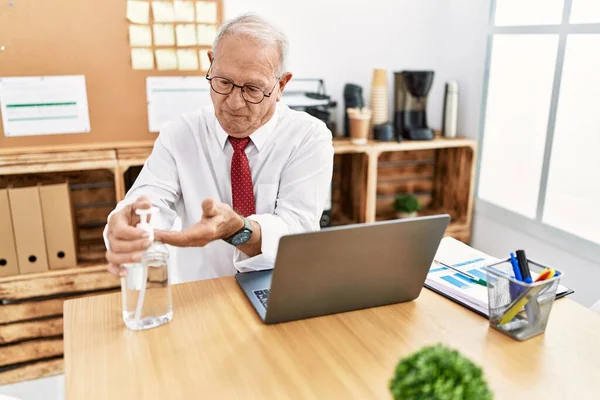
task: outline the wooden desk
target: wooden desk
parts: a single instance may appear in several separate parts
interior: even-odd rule
[[[459,350],[482,366],[497,399],[585,399],[598,398],[600,391],[600,317],[569,300],[560,300],[554,306],[546,334],[525,342],[515,341],[489,328],[487,320],[425,289],[417,301],[270,326],[263,325],[233,279],[230,277],[173,286],[175,316],[171,323],[159,328],[142,332],[127,331],[122,321],[120,295],[114,294],[83,298],[65,302],[65,358],[67,399],[192,399],[201,398],[288,399],[389,399],[388,382],[399,359],[424,346],[441,342]]]

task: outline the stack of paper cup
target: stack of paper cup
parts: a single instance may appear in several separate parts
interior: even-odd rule
[[[371,91],[371,99],[372,119],[371,121],[372,125],[376,125],[388,122],[389,121],[388,114],[388,100],[387,77],[387,72],[383,69],[374,69]]]
[[[372,111],[367,108],[348,108],[347,111],[349,119],[350,129],[349,128],[350,139],[352,143],[357,144],[366,144],[370,129],[370,122],[372,115]]]

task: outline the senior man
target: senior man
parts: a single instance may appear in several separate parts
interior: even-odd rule
[[[231,275],[238,271],[258,270],[273,266],[280,236],[318,229],[331,181],[333,161],[332,134],[322,122],[305,113],[294,111],[280,103],[282,92],[293,75],[286,69],[288,42],[286,36],[276,27],[255,14],[245,14],[224,23],[219,29],[209,56],[211,65],[206,78],[210,83],[213,106],[185,114],[163,127],[145,164],[134,185],[109,217],[105,232],[108,251],[106,255],[111,273],[123,276],[127,273],[122,265],[141,260],[143,250],[151,245],[144,233],[135,227],[138,220],[135,209],[157,206],[160,210],[156,239],[178,247],[176,274],[179,282]],[[178,215],[182,219],[182,232],[169,231]]]

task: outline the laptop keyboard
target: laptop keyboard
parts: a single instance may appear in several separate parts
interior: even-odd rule
[[[255,290],[254,293],[255,295],[259,300],[265,309],[267,308],[267,301],[269,296],[270,290],[271,289],[265,289],[263,290]]]

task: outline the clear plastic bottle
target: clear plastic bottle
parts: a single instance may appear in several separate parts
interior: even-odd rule
[[[154,240],[154,230],[151,224],[156,221],[158,208],[154,207],[148,209],[139,209],[135,211],[140,217],[140,222],[137,227],[148,232],[152,244],[143,254],[141,262],[122,265],[127,269],[127,276],[121,279],[123,318],[127,327],[132,330],[143,330],[153,328],[168,323],[172,318],[173,314],[171,288],[169,280],[168,267],[169,251],[163,243]]]

